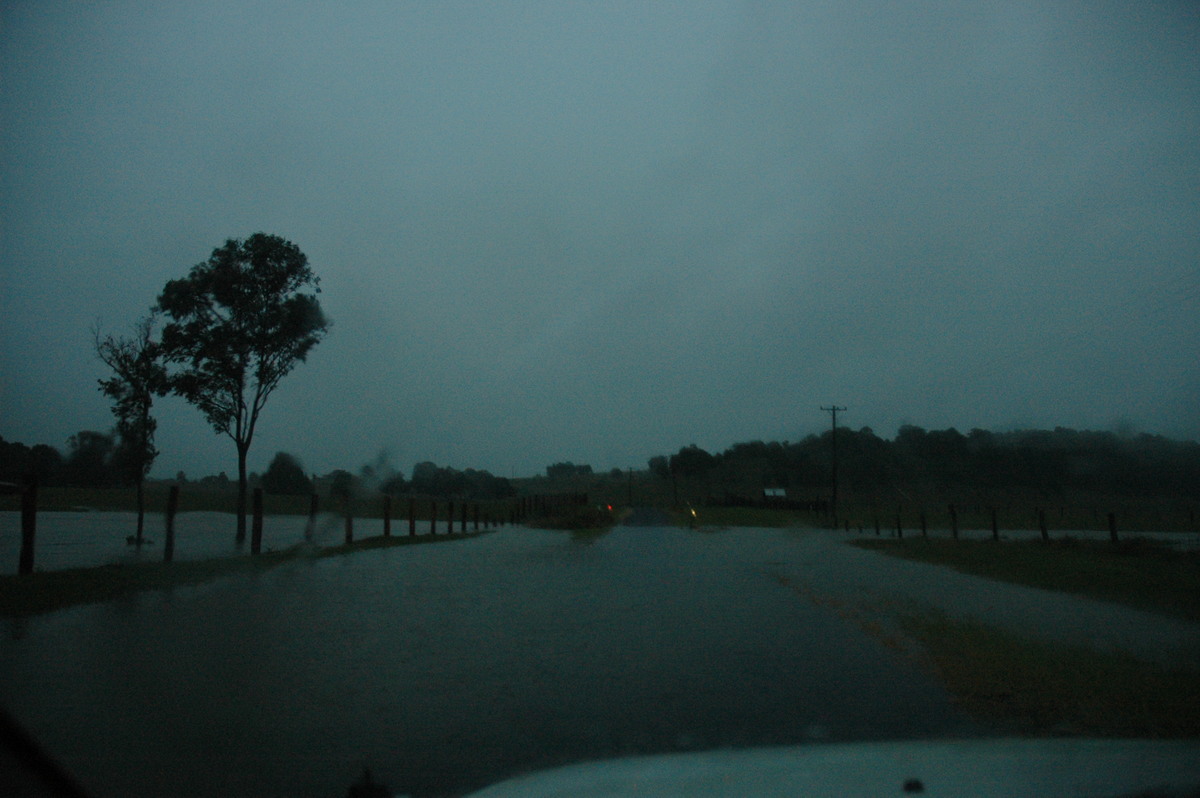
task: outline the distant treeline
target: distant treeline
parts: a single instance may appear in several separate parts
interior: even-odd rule
[[[439,466],[429,461],[422,461],[413,467],[411,479],[405,480],[401,474],[395,473],[382,480],[373,480],[369,469],[358,482],[369,484],[376,481],[376,491],[396,495],[416,495],[477,500],[497,500],[515,495],[515,491],[508,479],[497,477],[485,470],[470,469],[460,470],[446,466]]]
[[[1200,491],[1200,443],[1147,434],[1131,435],[1060,428],[1009,432],[933,430],[904,425],[893,440],[882,439],[869,428],[837,430],[838,482],[844,491],[865,495],[906,491],[955,493],[1018,489],[1048,496],[1085,492],[1113,495],[1196,498]],[[787,488],[790,494],[822,495],[830,484],[832,465],[831,431],[795,442],[743,442],[713,454],[693,445],[648,460],[650,476],[667,481],[684,481],[692,496],[761,498],[763,488]],[[414,465],[410,480],[395,470],[364,466],[357,475],[340,469],[322,477],[307,475],[298,459],[281,451],[264,474],[250,477],[270,493],[302,495],[314,491],[330,495],[380,493],[480,500],[507,498],[518,493],[515,485],[484,470],[443,467],[427,461]],[[0,439],[0,481],[16,482],[32,474],[45,486],[118,487],[128,484],[128,469],[121,469],[121,450],[112,434],[84,431],[69,438],[66,454],[48,445],[29,446]],[[595,477],[590,466],[566,462],[547,466],[547,477],[561,482]],[[233,482],[222,474],[192,483],[214,489],[232,489]],[[609,476],[624,482],[625,476],[616,469]],[[186,481],[181,472],[174,481]]]
[[[1200,444],[1147,434],[1129,436],[1064,428],[997,433],[975,428],[965,435],[954,429],[928,431],[917,426],[903,426],[892,441],[881,438],[870,429],[838,428],[836,441],[839,484],[846,490],[863,495],[906,490],[926,492],[960,493],[972,490],[1030,490],[1046,496],[1083,492],[1136,496],[1196,497],[1200,490]],[[650,458],[649,469],[662,479],[681,478],[702,486],[713,499],[723,494],[749,496],[769,487],[821,490],[830,485],[833,449],[830,431],[793,443],[756,441],[736,444],[716,455],[692,445],[672,455]]]
[[[123,474],[129,470],[121,468],[122,452],[111,434],[92,431],[82,431],[70,437],[66,456],[54,447],[44,444],[30,446],[17,442],[9,442],[0,437],[0,481],[17,482],[34,475],[40,484],[52,486],[107,487],[121,486],[126,480]]]
[[[317,492],[335,497],[381,493],[475,500],[498,500],[515,495],[516,491],[507,479],[496,477],[484,470],[443,467],[427,461],[415,464],[410,480],[394,469],[365,465],[357,475],[340,469],[320,477],[306,473],[299,458],[285,452],[277,452],[264,474],[250,474],[250,484],[276,495],[307,495]],[[122,452],[117,437],[110,433],[84,431],[70,437],[65,455],[53,447],[41,444],[32,447],[0,438],[0,482],[18,482],[32,475],[37,477],[39,484],[50,487],[110,488],[131,486],[130,469],[122,467]],[[236,489],[236,483],[223,472],[216,476],[207,476],[189,483],[203,489],[222,491]],[[172,480],[177,483],[188,483],[186,475],[181,472]]]
[[[135,470],[128,465],[132,454],[122,446],[119,437],[112,432],[80,431],[68,439],[65,453],[47,444],[28,446],[19,442],[7,441],[0,437],[0,482],[19,482],[33,476],[41,486],[54,487],[104,488],[129,487],[136,483]],[[206,477],[201,483],[211,487],[221,488],[232,484],[223,473],[216,477]],[[175,478],[178,483],[187,479],[181,472]]]

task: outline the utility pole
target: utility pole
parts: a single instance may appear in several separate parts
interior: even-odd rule
[[[822,411],[830,412],[832,420],[831,440],[832,458],[832,484],[831,511],[833,525],[836,529],[838,522],[837,502],[838,490],[838,466],[836,440],[837,418],[837,412],[846,410],[847,408],[834,405],[830,407],[821,407]]]

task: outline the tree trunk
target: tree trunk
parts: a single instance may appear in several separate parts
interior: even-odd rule
[[[144,478],[139,478],[137,484],[137,512],[136,543],[139,548],[144,543]]]
[[[248,449],[239,442],[238,447],[238,492],[236,512],[237,520],[235,543],[239,547],[245,544],[246,532],[247,494],[248,484],[246,464]]]

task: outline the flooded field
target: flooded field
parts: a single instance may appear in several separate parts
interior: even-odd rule
[[[127,544],[126,539],[136,532],[136,514],[131,512],[97,512],[43,511],[38,513],[35,552],[35,569],[48,571],[122,563],[162,561],[166,518],[160,513],[146,513],[144,536],[148,543],[140,548]],[[181,560],[238,555],[249,552],[249,540],[240,549],[235,543],[236,520],[234,514],[217,512],[183,512],[176,516],[174,557]],[[307,516],[269,516],[264,520],[263,550],[282,549],[304,541]],[[0,512],[0,573],[16,573],[21,540],[19,512]],[[343,519],[331,514],[320,515],[314,532],[317,543],[336,544],[342,542],[344,533]],[[365,537],[382,534],[382,521],[378,519],[354,519],[356,537]]]

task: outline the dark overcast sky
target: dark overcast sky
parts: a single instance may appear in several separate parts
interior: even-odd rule
[[[266,230],[296,242],[320,276],[332,333],[270,398],[250,457],[252,470],[286,449],[316,472],[357,468],[385,451],[405,474],[418,459],[521,477],[560,459],[623,468],[693,442],[714,451],[750,439],[795,440],[828,424],[820,405],[847,405],[843,423],[891,436],[898,426],[1133,428],[1183,438],[1200,438],[1200,27],[1196,3],[1118,2],[355,2],[33,2],[0,5],[0,436],[62,447],[74,431],[112,427],[88,328],[96,321],[119,333],[147,311],[161,289],[228,239]],[[179,399],[161,401],[157,474],[235,472],[235,449]]]

